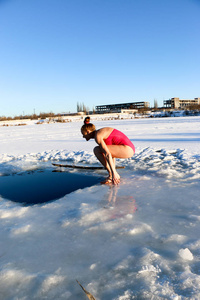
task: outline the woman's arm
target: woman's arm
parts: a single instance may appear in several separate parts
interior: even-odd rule
[[[120,177],[115,168],[115,164],[113,162],[113,158],[108,148],[103,139],[103,136],[99,131],[95,139],[100,148],[100,149],[103,154],[105,158],[106,162],[108,165],[111,171],[112,175],[112,180],[114,184],[118,184],[120,181]]]

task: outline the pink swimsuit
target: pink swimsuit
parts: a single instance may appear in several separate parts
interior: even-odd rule
[[[105,144],[108,145],[126,145],[132,148],[135,154],[135,148],[134,146],[127,136],[120,131],[119,131],[115,129],[113,129],[113,130],[110,135],[109,135],[107,139],[104,140]]]

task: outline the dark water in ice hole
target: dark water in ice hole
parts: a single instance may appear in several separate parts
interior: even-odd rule
[[[99,183],[103,179],[96,176],[92,176],[79,173],[64,172],[60,172],[49,170],[36,170],[38,171],[25,172],[17,174],[6,176],[0,176],[0,195],[4,198],[9,200],[27,205],[39,204],[58,199],[78,189],[82,189]]]

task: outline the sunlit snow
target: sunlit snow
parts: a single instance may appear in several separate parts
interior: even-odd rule
[[[98,300],[161,299],[200,299],[200,129],[200,117],[181,117],[176,118],[113,120],[93,120],[97,128],[111,126],[125,132],[137,148],[133,158],[126,160],[117,160],[117,165],[126,166],[119,171],[122,179],[119,186],[103,186],[99,184],[73,192],[55,201],[44,204],[25,207],[4,198],[0,197],[0,300],[65,299],[87,299],[77,282],[76,279]],[[85,142],[80,133],[81,121],[59,124],[47,124],[37,125],[32,120],[25,126],[0,126],[0,176],[31,170],[53,168],[52,161],[95,166],[99,164],[93,154],[94,141]],[[105,171],[73,171],[92,176],[106,176]]]

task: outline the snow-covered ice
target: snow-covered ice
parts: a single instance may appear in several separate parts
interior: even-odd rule
[[[77,283],[76,279],[98,300],[161,299],[200,299],[200,137],[200,117],[182,117],[176,118],[113,120],[93,120],[97,128],[111,126],[124,132],[133,142],[136,148],[136,152],[132,159],[118,160],[117,164],[127,168],[119,170],[122,180],[119,186],[105,186],[97,185],[71,193],[54,202],[26,207],[0,197],[0,300],[85,299],[85,295]],[[93,154],[94,141],[85,142],[80,133],[81,122],[60,123],[36,125],[34,121],[29,121],[26,126],[0,126],[0,175],[2,176],[29,170],[51,168],[52,161],[97,165],[98,163]],[[92,176],[105,175],[105,171],[84,171]]]

